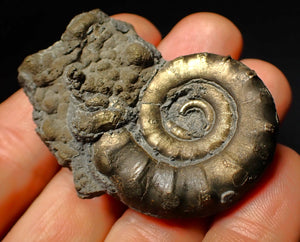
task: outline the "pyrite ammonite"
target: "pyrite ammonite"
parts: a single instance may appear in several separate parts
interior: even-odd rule
[[[83,198],[89,198],[107,193],[117,198],[130,207],[143,213],[164,218],[198,216],[208,216],[228,208],[241,198],[258,180],[273,157],[278,121],[274,103],[268,90],[254,72],[240,62],[229,57],[206,53],[201,53],[180,57],[170,61],[165,61],[155,47],[138,37],[131,25],[110,18],[98,9],[76,16],[70,23],[59,41],[50,47],[26,58],[19,68],[19,80],[34,107],[33,117],[37,125],[37,131],[41,138],[54,154],[61,165],[69,167],[73,171],[75,185],[79,196]]]

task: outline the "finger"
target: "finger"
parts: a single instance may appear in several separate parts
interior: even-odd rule
[[[292,97],[291,89],[287,79],[284,75],[278,68],[271,64],[267,62],[261,60],[255,59],[245,59],[241,61],[250,68],[255,70],[257,74],[263,81],[267,87],[270,91],[274,99],[274,100],[280,121],[281,119],[282,121],[289,108],[291,103]]]
[[[130,209],[128,209],[123,215],[113,226],[106,238],[106,242],[111,242],[118,241],[121,237],[123,242],[138,241],[173,241],[171,242],[180,241],[201,241],[203,237],[204,232],[204,228],[203,224],[201,220],[192,219],[188,220],[168,220],[155,218],[145,215],[143,215]]]
[[[169,60],[179,56],[184,55],[201,52],[209,52],[222,55],[230,55],[234,58],[238,59],[241,52],[243,43],[241,34],[237,27],[228,19],[220,15],[212,13],[196,13],[186,17],[179,22],[172,30],[161,42],[158,47],[165,59]]]
[[[67,168],[62,168],[52,180],[8,234],[5,239],[8,241],[103,241],[112,225],[118,217],[122,214],[124,207],[118,202],[109,196],[105,195],[91,199],[79,199],[75,191],[71,172]]]
[[[28,100],[23,91],[19,91],[0,105],[0,185],[0,239],[14,222],[22,213],[48,182],[55,173],[58,167],[54,158],[50,153],[45,145],[41,141],[35,132],[35,125],[32,119],[32,108]]]
[[[153,45],[157,46],[161,39],[161,35],[158,29],[148,20],[143,17],[133,14],[125,13],[121,13],[123,14],[118,14],[111,16],[114,18],[122,21],[127,22],[133,25],[135,30],[140,37],[141,37],[148,42],[152,43]]]
[[[294,151],[284,146],[279,145],[276,154],[276,156],[271,168],[261,182],[259,186],[242,204],[225,215],[215,222],[205,237],[203,241],[298,241],[300,237],[300,195],[299,191],[300,181],[300,156]]]

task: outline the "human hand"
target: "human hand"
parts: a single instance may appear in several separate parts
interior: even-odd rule
[[[300,237],[300,195],[298,191],[300,186],[300,158],[297,152],[278,144],[274,161],[256,188],[247,195],[239,204],[228,211],[212,218],[204,219],[192,219],[168,220],[153,218],[139,213],[127,208],[122,204],[107,195],[86,200],[78,198],[73,183],[71,172],[65,168],[59,168],[55,159],[34,131],[35,125],[32,120],[32,107],[24,93],[20,90],[0,105],[0,238],[4,236],[4,241],[104,241],[182,241],[297,241]],[[238,29],[227,19],[219,15],[208,13],[198,13],[189,16],[180,21],[162,41],[158,31],[151,23],[139,16],[128,14],[114,15],[115,18],[132,23],[139,35],[149,42],[157,46],[166,60],[170,60],[178,56],[200,52],[210,52],[222,55],[230,55],[237,60],[242,50],[242,37]],[[280,120],[284,118],[291,101],[291,92],[285,76],[274,66],[264,61],[253,59],[244,59],[244,63],[256,72],[270,90],[274,98]]]

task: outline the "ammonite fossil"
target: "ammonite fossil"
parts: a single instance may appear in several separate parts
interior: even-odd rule
[[[172,61],[165,61],[155,47],[138,37],[131,25],[110,18],[98,9],[78,15],[71,21],[61,39],[52,46],[26,58],[19,68],[19,80],[34,106],[33,116],[37,126],[37,132],[57,158],[58,162],[72,170],[78,195],[83,198],[89,198],[107,193],[119,199],[130,207],[149,215],[167,218],[197,216],[208,216],[230,207],[244,195],[258,180],[273,157],[278,121],[274,103],[268,90],[254,72],[240,62],[229,57],[206,53],[201,53],[180,57]]]

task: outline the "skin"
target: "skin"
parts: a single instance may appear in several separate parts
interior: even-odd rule
[[[5,241],[138,241],[273,241],[298,241],[300,237],[300,155],[289,148],[278,144],[273,162],[257,187],[246,196],[239,204],[228,211],[212,218],[197,219],[168,220],[153,218],[133,211],[107,195],[87,200],[79,199],[74,188],[71,172],[67,169],[58,167],[55,159],[35,133],[35,125],[31,118],[32,106],[21,89],[0,105],[0,184],[4,184],[0,190],[0,237]],[[157,46],[165,59],[170,60],[178,56],[203,51],[224,55],[230,55],[237,60],[241,53],[243,43],[241,34],[234,24],[222,16],[211,13],[196,13],[183,18],[162,41],[158,30],[147,20],[142,17],[131,14],[119,14],[112,17],[132,23],[141,37]],[[287,80],[283,73],[270,63],[255,59],[243,59],[244,63],[256,71],[273,95],[280,120],[282,121],[291,103],[291,91]]]

